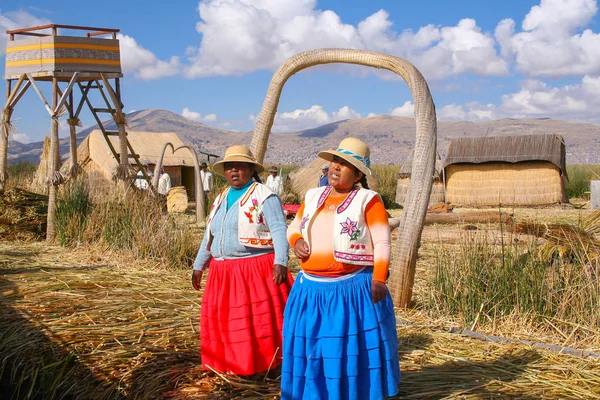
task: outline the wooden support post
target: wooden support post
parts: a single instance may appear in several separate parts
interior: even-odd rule
[[[59,167],[59,151],[58,122],[58,117],[56,113],[52,111],[51,116],[51,128],[50,151],[48,174],[49,195],[48,200],[47,225],[46,240],[52,242],[56,236],[54,218],[57,200],[57,182],[55,175]],[[58,82],[56,78],[53,78],[52,82],[53,88],[53,105],[52,110],[54,110],[58,104]],[[38,93],[46,105],[47,105],[43,96],[35,84],[30,76],[30,80]]]
[[[197,154],[195,150],[190,146],[184,145],[175,149],[174,152],[178,151],[179,149],[186,148],[192,153],[192,158],[194,163],[195,179],[196,222],[201,226],[205,225],[206,221],[206,202],[204,196],[204,191],[203,184],[200,173],[200,167]]]
[[[119,133],[119,146],[120,164],[117,170],[116,178],[124,180],[126,186],[128,185],[128,181],[132,174],[131,166],[129,164],[127,147],[128,145],[125,127],[126,122],[125,115],[122,111],[121,102],[115,93],[107,78],[102,73],[100,75],[102,79],[111,99],[116,112],[113,114],[113,118],[118,127]]]
[[[12,108],[10,108],[9,101],[11,94],[11,87],[12,83],[10,79],[7,81],[6,96],[7,100],[5,105],[2,110],[2,117],[0,122],[1,126],[0,149],[0,192],[4,191],[8,175],[7,169],[8,167],[7,155],[8,151],[8,140],[10,123],[10,119],[12,112]]]

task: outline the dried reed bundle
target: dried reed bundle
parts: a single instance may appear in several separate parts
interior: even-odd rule
[[[81,249],[65,252],[63,248],[36,243],[24,244],[2,242],[0,246],[0,339],[1,373],[14,390],[29,391],[33,397],[45,394],[45,398],[64,396],[94,399],[149,398],[185,399],[276,399],[279,394],[278,371],[246,378],[201,369],[199,358],[198,315],[200,295],[190,288],[189,271],[166,270],[153,263],[136,261],[111,253]],[[403,374],[400,392],[401,398],[600,398],[600,361],[557,354],[514,343],[508,344],[481,341],[448,333],[446,320],[434,320],[417,311],[402,311],[399,328],[399,349]]]
[[[600,258],[600,239],[597,237],[600,232],[600,209],[592,213],[583,219],[580,224],[556,223],[551,224],[526,221],[519,223],[515,226],[515,232],[524,233],[543,238],[547,241],[541,248],[539,252],[540,258],[549,262],[555,257],[571,260],[571,259],[590,261],[597,263]]]

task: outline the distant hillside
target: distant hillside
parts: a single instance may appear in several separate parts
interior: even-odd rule
[[[361,138],[371,146],[373,164],[401,164],[406,158],[415,140],[415,123],[413,118],[397,117],[382,115],[372,118],[344,120],[299,132],[287,133],[273,133],[270,138],[265,163],[304,164],[314,159],[320,150],[335,147],[344,137],[351,136]],[[438,151],[444,156],[449,142],[454,138],[461,137],[496,136],[554,133],[562,135],[567,145],[567,162],[572,164],[587,163],[600,163],[600,126],[587,123],[580,123],[549,119],[504,119],[487,122],[438,122]],[[176,132],[184,142],[202,150],[217,154],[223,154],[226,148],[233,144],[251,144],[252,132],[235,132],[213,128],[166,110],[143,110],[128,114],[129,130],[156,132]],[[38,162],[44,142],[25,144],[12,141],[9,144],[9,163],[22,160]],[[68,138],[62,138],[60,148],[62,154],[68,154]],[[82,140],[90,131],[98,127],[95,126],[78,133],[78,141]],[[106,124],[108,129],[115,130],[116,126],[112,122]]]

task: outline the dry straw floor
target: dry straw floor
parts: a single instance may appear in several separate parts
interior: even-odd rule
[[[189,271],[166,270],[150,263],[133,263],[113,255],[81,249],[73,250],[37,243],[3,242],[0,246],[0,355],[6,377],[17,370],[39,383],[50,370],[59,370],[48,379],[47,386],[55,393],[46,394],[45,398],[70,393],[73,398],[157,398],[178,399],[197,398],[220,399],[279,398],[277,372],[249,380],[202,371],[199,365],[199,344],[198,329],[200,294],[191,289]],[[557,354],[519,344],[492,343],[448,333],[443,321],[432,321],[415,311],[399,313],[399,349],[403,377],[398,398],[517,398],[522,399],[555,398],[591,399],[600,397],[600,359],[584,358]],[[13,379],[23,382],[11,388],[20,390],[19,398],[26,398],[31,382],[17,376]]]

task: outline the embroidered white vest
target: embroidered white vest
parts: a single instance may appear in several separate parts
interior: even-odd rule
[[[333,245],[334,259],[339,262],[360,265],[374,265],[374,255],[372,239],[364,217],[364,213],[366,206],[373,197],[380,195],[373,191],[356,187],[348,195],[336,211],[334,219],[333,235]],[[315,215],[322,207],[333,187],[327,186],[311,189],[306,194],[304,212],[300,225],[301,234],[310,247],[308,231]]]
[[[248,247],[263,248],[273,248],[273,242],[271,233],[266,223],[264,215],[262,211],[262,205],[265,199],[274,193],[267,186],[254,182],[239,200],[238,229],[238,237],[240,244]],[[206,232],[210,232],[210,225],[216,213],[224,199],[226,199],[229,188],[225,188],[217,197],[213,203],[209,215],[206,226]]]

